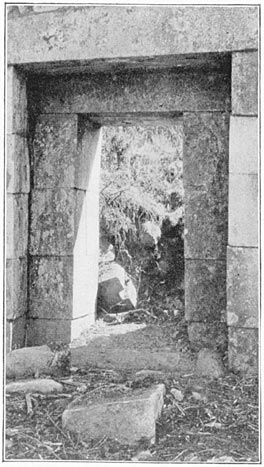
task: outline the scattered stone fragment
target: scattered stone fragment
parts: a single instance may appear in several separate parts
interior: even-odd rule
[[[38,373],[50,374],[54,371],[54,367],[52,367],[52,363],[55,355],[48,346],[44,345],[43,346],[27,347],[11,351],[6,356],[6,378],[17,378],[25,376],[32,376]]]
[[[209,376],[214,378],[218,378],[224,375],[224,367],[220,357],[218,353],[210,349],[205,348],[205,349],[200,350],[198,355],[197,362],[197,371],[200,375],[205,376]]]
[[[165,388],[164,384],[159,384],[147,389],[134,390],[127,394],[112,391],[103,393],[99,396],[94,394],[88,394],[72,402],[64,412],[62,416],[63,427],[78,434],[82,440],[100,439],[107,436],[116,440],[121,443],[132,445],[144,438],[151,443],[155,443],[155,424],[162,411]]]
[[[26,380],[9,383],[6,386],[6,393],[41,393],[46,394],[56,392],[62,392],[63,388],[62,384],[59,383],[51,379],[29,379],[31,380]]]
[[[136,462],[145,461],[150,460],[150,459],[152,455],[150,451],[150,450],[139,451],[135,456],[134,455],[131,459],[131,461]]]
[[[5,442],[5,447],[6,449],[10,449],[12,448],[14,443],[13,440],[9,439],[6,439]]]
[[[151,221],[147,221],[143,223],[142,224],[140,230],[140,240],[142,244],[146,247],[153,248],[157,245],[159,240],[161,236],[161,231],[159,226],[153,222]]]
[[[172,388],[170,392],[174,396],[175,400],[179,401],[180,403],[184,398],[184,394],[179,390],[175,388]]]
[[[229,456],[223,456],[219,457],[214,457],[211,459],[209,459],[205,462],[208,463],[228,463],[232,464],[236,462],[235,461],[233,457]]]
[[[207,399],[206,395],[202,394],[201,393],[196,391],[192,391],[191,393],[191,397],[196,400],[199,401],[207,402],[205,401],[207,401]]]

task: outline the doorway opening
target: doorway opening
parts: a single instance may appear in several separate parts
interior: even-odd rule
[[[97,132],[96,145],[93,150],[93,165],[90,169],[88,197],[89,227],[90,270],[89,291],[91,304],[95,309],[94,317],[100,321],[117,323],[130,322],[154,322],[179,317],[184,314],[184,237],[183,172],[183,121],[181,115],[165,117],[154,115],[133,116],[125,115],[114,116],[90,115],[89,120],[94,132]],[[99,257],[93,249],[99,246]],[[99,219],[95,220],[97,208],[99,212]],[[91,143],[89,149],[91,161]],[[99,197],[95,192],[99,189]],[[96,236],[99,235],[99,245]],[[95,297],[95,287],[98,292]]]

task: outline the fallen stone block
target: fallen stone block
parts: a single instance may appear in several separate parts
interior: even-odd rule
[[[137,299],[137,293],[134,285],[132,281],[128,276],[124,268],[115,262],[103,263],[99,270],[98,295],[98,302],[105,310],[109,310],[117,312],[127,311],[136,307]]]
[[[32,380],[27,380],[15,382],[10,383],[6,385],[6,393],[39,393],[46,394],[56,392],[62,392],[63,388],[62,384],[59,383],[51,379],[30,379]]]
[[[161,236],[161,231],[159,226],[153,222],[151,221],[146,221],[141,225],[140,232],[140,240],[144,247],[154,248],[157,245],[159,240]]]
[[[127,394],[109,392],[97,397],[88,394],[82,398],[72,402],[64,412],[62,416],[63,427],[80,435],[80,438],[88,440],[100,438],[107,436],[116,440],[121,443],[132,445],[143,438],[151,443],[155,443],[155,424],[161,413],[163,405],[163,399],[165,392],[165,386],[162,384],[146,389],[136,390]]]
[[[45,345],[41,346],[27,347],[11,351],[6,356],[6,378],[17,378],[25,376],[32,376],[37,373],[41,373],[50,374],[54,369],[52,366],[52,362],[55,354],[51,351],[49,347]]]
[[[198,353],[197,362],[197,372],[202,376],[209,376],[214,378],[218,378],[224,375],[224,367],[220,357],[218,353],[210,349],[203,349]]]

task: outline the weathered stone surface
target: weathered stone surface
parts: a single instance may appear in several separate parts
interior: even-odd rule
[[[256,329],[250,329],[244,328],[228,327],[228,335],[229,339],[228,344],[228,354],[229,368],[234,371],[239,371],[246,374],[258,374],[258,347],[259,349],[258,330]]]
[[[22,258],[18,259],[7,259],[6,264],[6,319],[14,319],[27,313],[27,258]]]
[[[67,60],[92,60],[98,58],[108,58],[114,62],[118,56],[124,61],[125,57],[133,57],[132,63],[136,62],[138,57],[158,57],[162,55],[190,54],[206,52],[221,52],[235,50],[256,49],[258,45],[258,6],[210,6],[153,6],[144,6],[118,5],[114,8],[109,5],[101,5],[97,7],[70,7],[47,13],[28,15],[11,19],[8,23],[7,57],[10,63],[20,63],[61,62]]]
[[[180,402],[184,399],[184,394],[179,390],[175,388],[172,388],[170,391],[174,398],[176,400]]]
[[[35,189],[71,187],[75,186],[74,182],[75,174],[75,162],[77,159],[77,126],[78,120],[77,115],[40,115],[36,124],[34,142],[34,170],[33,181]]]
[[[73,262],[73,257],[66,256],[64,257],[32,257],[30,263],[30,299],[29,303],[30,317],[50,319],[70,319],[72,315]]]
[[[209,322],[226,320],[226,265],[225,261],[201,260],[185,260],[185,318],[189,321],[204,321]]]
[[[53,319],[52,317],[48,319],[36,318],[38,319],[29,319],[28,321],[27,342],[29,346],[36,345],[42,345],[52,343],[59,343],[68,344],[74,339],[79,337],[81,333],[85,331],[91,324],[91,317],[89,313],[77,319]]]
[[[75,190],[58,189],[54,188],[53,190],[32,190],[31,209],[30,249],[31,255],[66,255],[73,254],[74,244],[79,225],[81,213],[85,195],[85,191]]]
[[[92,366],[103,368],[107,368],[119,370],[131,370],[135,371],[144,369],[145,370],[150,370],[177,371],[179,368],[180,360],[180,356],[178,352],[172,349],[161,349],[161,351],[152,351],[148,349],[144,349],[144,351],[138,350],[132,348],[128,349],[121,346],[106,338],[102,338],[81,347],[71,348],[71,357],[72,365],[81,368],[88,368]]]
[[[246,52],[236,52],[232,54],[232,113],[235,115],[258,115],[258,51],[248,51]]]
[[[208,192],[213,194],[217,193],[222,197],[227,195],[228,175],[228,151],[229,129],[229,115],[226,113],[191,113],[185,112],[183,119],[184,134],[183,159],[183,167],[184,183],[185,191],[189,186],[204,187]]]
[[[40,393],[47,394],[55,392],[62,392],[63,388],[62,384],[59,383],[51,379],[32,379],[30,380],[26,380],[9,383],[5,386],[6,393]]]
[[[188,324],[188,334],[190,342],[193,348],[197,350],[201,349],[205,347],[216,349],[222,352],[227,350],[227,325],[224,323],[210,323],[196,322],[192,322]]]
[[[134,285],[126,273],[125,268],[114,262],[109,263],[102,263],[99,271],[98,294],[98,300],[100,305],[106,310],[123,311],[136,307],[137,299],[137,293]]]
[[[101,73],[96,74],[67,77],[45,78],[30,83],[31,91],[31,100],[39,102],[40,113],[105,113],[110,117],[114,114],[126,112],[128,118],[135,112],[158,112],[162,118],[163,112],[172,112],[175,117],[175,111],[230,111],[230,79],[228,74],[209,70],[201,72],[189,71],[152,71],[128,71],[120,73],[105,73],[103,81]],[[96,114],[93,119],[96,121]]]
[[[153,247],[157,246],[159,240],[161,236],[161,230],[160,228],[155,222],[151,221],[145,221],[140,227],[140,242],[146,247],[155,248]]]
[[[258,247],[258,220],[259,216],[258,205],[258,176],[254,175],[238,174],[240,175],[230,174],[229,181],[229,203],[228,244],[232,246]]]
[[[26,317],[24,316],[20,316],[20,317],[13,320],[6,320],[6,330],[5,337],[6,351],[7,353],[11,351],[11,350],[18,349],[24,346],[25,345],[26,331]]]
[[[12,258],[17,258],[22,257],[27,255],[28,237],[28,194],[8,194],[6,199],[7,203],[6,210],[6,257],[11,259]]]
[[[258,314],[259,314],[258,299],[259,278],[258,269],[258,248],[234,248],[228,247],[227,252],[227,325],[234,327],[257,328],[259,323]]]
[[[29,157],[28,152],[27,139],[19,135],[11,134],[7,134],[7,162],[6,183],[6,187],[7,193],[29,193],[30,189],[29,170]]]
[[[26,85],[26,81],[25,77],[14,68],[14,66],[8,66],[7,69],[7,134],[16,133],[26,137],[27,131],[27,106]]]
[[[64,412],[62,416],[63,427],[69,430],[79,434],[82,439],[96,439],[105,436],[115,439],[122,443],[129,444],[133,444],[139,441],[143,438],[148,440],[151,443],[155,443],[155,424],[161,414],[163,403],[163,399],[165,392],[165,385],[161,384],[147,389],[134,390],[133,393],[123,394],[111,392],[95,397],[85,396],[81,399],[72,402]]]
[[[224,367],[220,355],[216,352],[206,348],[199,351],[197,359],[197,371],[199,375],[203,376],[207,376],[215,378],[218,378],[224,375]]]
[[[17,378],[25,376],[31,376],[37,373],[50,373],[52,361],[54,357],[54,353],[50,350],[48,346],[44,345],[39,347],[25,347],[21,349],[14,350],[6,355],[6,378]]]
[[[258,117],[250,117],[242,116],[244,117],[230,116],[230,128],[229,151],[229,173],[234,174],[258,174]]]
[[[185,258],[190,259],[224,259],[226,255],[226,249],[228,233],[228,208],[227,203],[228,199],[227,190],[223,193],[211,190],[210,192],[189,187],[185,192],[184,198],[185,202]]]

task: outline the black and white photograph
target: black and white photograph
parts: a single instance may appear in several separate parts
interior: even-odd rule
[[[261,269],[260,246],[260,125],[261,5],[256,3],[150,3],[121,1],[96,3],[8,2],[3,3],[3,78],[4,83],[3,122],[3,373],[2,462],[22,463],[57,462],[164,464],[262,464],[261,437],[261,348],[260,289]]]

